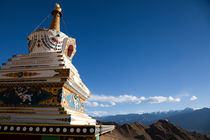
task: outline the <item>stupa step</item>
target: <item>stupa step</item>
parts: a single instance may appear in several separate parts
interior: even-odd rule
[[[25,110],[23,111],[18,111],[11,113],[5,112],[1,112],[0,115],[0,123],[16,123],[20,122],[25,123],[48,123],[52,124],[56,123],[69,124],[88,124],[86,125],[95,124],[97,120],[93,119],[87,115],[83,115],[85,114],[81,112],[74,111],[74,113],[68,113],[62,112],[60,115],[58,111],[58,114],[53,114],[53,112],[37,112],[39,111],[33,112],[26,112]],[[76,112],[78,113],[75,113]],[[62,114],[63,113],[65,114]]]
[[[68,114],[25,114],[9,113],[3,113],[5,114],[0,114],[0,122],[11,123],[15,121],[17,122],[19,121],[17,120],[22,120],[18,122],[21,122],[25,119],[26,121],[30,123],[34,123],[34,121],[42,123],[41,122],[41,121],[46,120],[48,120],[52,122],[50,123],[54,123],[54,121],[58,121],[66,123],[69,123],[70,121],[70,115]],[[28,120],[35,120],[33,121],[29,122],[31,121]]]
[[[6,116],[5,119],[1,119],[0,122],[0,124],[6,123],[7,124],[14,123],[19,124],[17,123],[21,124],[25,123],[28,124],[32,124],[30,123],[37,124],[70,124],[70,121],[67,121],[71,119],[64,120],[62,119],[59,120],[59,119],[52,120],[54,119],[43,119],[27,118],[10,118],[10,120],[4,120],[7,119]],[[3,116],[0,116],[2,118],[4,118]],[[48,118],[50,117],[49,115]]]
[[[32,79],[36,78],[34,79],[41,78],[55,78],[57,77],[62,78],[62,77],[64,78],[69,77],[70,71],[69,69],[51,69],[47,70],[48,69],[44,70],[31,70],[31,71],[29,70],[20,72],[16,71],[10,72],[0,71],[0,78],[1,80],[8,79],[16,79],[20,78],[25,79]]]
[[[39,110],[33,111],[35,110],[0,110],[0,114],[4,114],[5,113],[10,114],[14,113],[15,115],[16,113],[23,114],[36,114],[34,115],[39,114],[57,114],[55,115],[62,114],[66,114],[66,112],[62,111],[51,111]]]
[[[31,111],[64,111],[64,108],[60,107],[43,107],[45,106],[41,107],[34,107],[20,106],[11,106],[3,107],[5,106],[0,106],[0,110],[24,110],[28,111],[26,110]]]

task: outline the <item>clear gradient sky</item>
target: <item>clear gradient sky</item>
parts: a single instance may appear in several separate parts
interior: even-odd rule
[[[210,0],[73,0],[65,0],[61,1],[51,0],[0,0],[0,8],[1,18],[0,22],[1,32],[1,43],[0,62],[4,63],[15,54],[23,54],[28,53],[27,41],[27,37],[42,20],[51,12],[56,2],[60,3],[63,10],[63,17],[66,26],[61,25],[61,30],[68,35],[77,39],[77,51],[73,59],[73,63],[78,70],[83,81],[92,92],[92,96],[86,103],[85,112],[97,115],[105,115],[131,113],[136,113],[182,109],[189,107],[195,108],[210,107]],[[40,28],[48,28],[52,17],[51,15]]]

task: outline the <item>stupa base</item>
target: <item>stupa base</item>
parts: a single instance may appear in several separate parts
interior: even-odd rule
[[[12,106],[8,107],[0,106],[0,139],[15,139],[19,136],[22,140],[27,139],[33,140],[36,136],[36,140],[48,140],[46,139],[55,140],[66,140],[70,138],[73,140],[81,139],[79,140],[94,140],[99,139],[99,135],[113,130],[115,126],[111,125],[96,125],[96,120],[90,117],[85,113],[73,110],[65,110],[61,107],[37,107],[33,106],[29,107],[17,106]],[[13,135],[7,135],[11,133]]]

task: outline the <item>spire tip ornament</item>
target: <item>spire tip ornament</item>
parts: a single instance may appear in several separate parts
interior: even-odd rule
[[[55,6],[54,10],[56,10],[60,12],[63,10],[60,8],[60,4],[56,3]]]
[[[59,4],[57,3],[56,2],[54,10],[51,12],[53,16],[52,23],[51,21],[50,29],[54,29],[58,31],[60,31],[60,18],[62,15],[62,11],[61,13],[62,10]]]

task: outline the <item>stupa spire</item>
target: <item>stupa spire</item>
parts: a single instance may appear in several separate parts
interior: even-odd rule
[[[53,18],[51,22],[50,29],[54,29],[58,31],[60,31],[60,18],[62,15],[61,11],[63,10],[61,9],[59,4],[57,3],[56,2],[54,10],[52,12]]]

